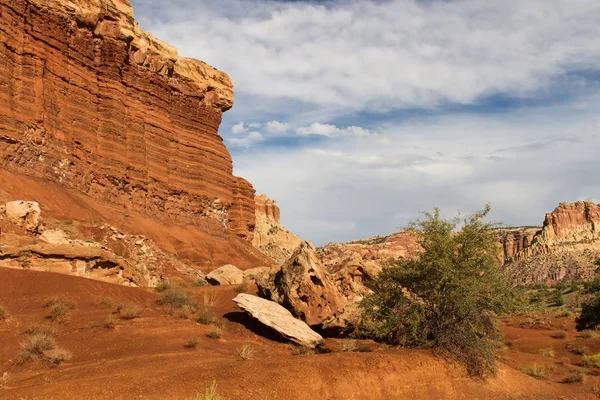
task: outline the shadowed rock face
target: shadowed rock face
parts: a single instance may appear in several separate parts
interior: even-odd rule
[[[102,201],[120,205],[168,223],[197,225],[213,235],[235,234],[251,241],[254,227],[254,190],[248,182],[232,175],[232,160],[218,133],[222,113],[233,106],[233,87],[227,75],[202,62],[179,57],[175,49],[142,31],[135,22],[131,5],[127,0],[0,0],[0,166],[10,171],[61,184]]]

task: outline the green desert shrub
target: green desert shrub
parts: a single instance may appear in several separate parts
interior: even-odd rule
[[[222,329],[218,327],[214,326],[207,332],[207,337],[213,339],[220,339],[222,336]]]
[[[186,306],[195,306],[194,302],[189,294],[179,287],[172,287],[165,290],[162,294],[158,301],[158,304],[169,308],[172,310],[176,309],[180,309]]]
[[[363,321],[358,328],[359,335],[394,345],[423,348],[434,348],[462,363],[473,377],[481,377],[495,370],[495,352],[494,339],[499,338],[495,318],[496,314],[515,309],[517,305],[517,297],[504,271],[496,265],[497,237],[493,225],[483,221],[490,209],[488,205],[484,210],[461,219],[457,217],[450,221],[442,218],[439,210],[425,214],[425,220],[412,223],[411,227],[423,249],[417,259],[402,259],[384,268],[378,278],[369,284],[373,292],[365,297],[361,303]]]
[[[600,323],[600,293],[597,293],[593,298],[587,301],[583,304],[582,309],[580,314],[576,320],[576,326],[577,330],[581,331],[586,330],[592,330],[596,328]]]
[[[570,344],[567,344],[566,349],[570,352],[577,355],[584,355],[588,353],[590,349],[586,346]]]
[[[164,292],[167,290],[172,288],[172,285],[170,281],[168,280],[162,280],[155,288],[155,290],[160,293]]]
[[[559,307],[565,304],[565,302],[563,294],[560,290],[556,290],[550,295],[549,300],[550,306],[554,306]]]
[[[543,365],[533,364],[533,365],[522,368],[521,371],[526,374],[537,379],[546,379],[551,371],[551,369],[547,366]]]
[[[600,352],[599,354],[588,356],[583,356],[582,358],[582,362],[585,367],[591,367],[600,368]]]

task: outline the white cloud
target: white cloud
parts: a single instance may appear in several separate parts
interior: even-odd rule
[[[268,133],[275,134],[283,134],[287,132],[290,128],[289,124],[277,121],[270,121],[265,124],[265,129],[266,129]]]
[[[318,136],[335,137],[355,136],[358,137],[363,136],[367,136],[371,134],[368,130],[355,126],[351,126],[344,128],[340,128],[334,125],[317,123],[314,123],[307,127],[296,128],[296,134],[300,136],[307,136],[314,135]]]
[[[261,133],[256,131],[253,131],[242,137],[238,137],[228,138],[227,140],[229,144],[235,147],[251,147],[263,141],[264,137]]]
[[[238,135],[246,132],[247,130],[243,122],[240,122],[234,125],[233,125],[231,129],[232,133]]]
[[[375,112],[410,107],[434,107],[448,103],[470,104],[481,96],[497,93],[526,94],[546,88],[553,79],[582,89],[586,82],[564,73],[598,68],[600,64],[600,8],[597,0],[492,0],[434,1],[392,0],[388,1],[334,0],[326,3],[230,0],[206,1],[178,0],[150,5],[140,0],[133,0],[139,19],[152,33],[177,46],[181,54],[205,60],[230,74],[238,92],[243,93],[250,99],[246,107],[263,104],[264,99],[271,99],[274,107],[289,106],[279,100],[288,99],[312,105],[316,108],[333,108],[341,112],[366,110]]]
[[[581,198],[597,198],[600,191],[600,120],[595,113],[600,107],[600,96],[589,109],[579,110],[579,104],[481,116],[465,115],[434,116],[415,121],[390,123],[377,137],[385,138],[386,144],[373,140],[373,136],[349,137],[342,141],[320,143],[318,148],[260,149],[250,154],[243,153],[235,154],[236,173],[250,180],[258,191],[267,193],[280,204],[283,225],[301,236],[321,244],[332,240],[339,241],[389,233],[400,229],[420,211],[440,207],[447,213],[475,211],[488,202],[492,203],[492,219],[512,225],[537,225],[542,223],[544,214],[555,208],[560,201],[574,201]],[[499,149],[503,157],[497,157]]]

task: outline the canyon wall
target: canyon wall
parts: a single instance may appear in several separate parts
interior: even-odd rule
[[[276,202],[263,194],[255,197],[255,216],[256,222],[252,244],[263,253],[271,258],[275,263],[279,265],[286,261],[292,254],[297,247],[301,244],[301,240],[282,226],[280,220],[280,210]]]
[[[564,281],[578,281],[591,279],[596,268],[595,261],[600,258],[600,205],[589,202],[562,203],[551,213],[546,214],[543,226],[530,240],[529,244],[506,259],[507,267],[518,282],[529,284],[543,284]]]
[[[149,35],[137,26],[129,0],[0,0],[0,167],[12,172],[63,185],[100,201],[121,206],[127,211],[139,213],[168,224],[193,225],[214,236],[228,236],[229,232],[251,242],[255,223],[254,190],[248,182],[232,175],[232,159],[218,133],[222,113],[233,106],[233,86],[227,75],[200,61],[179,57],[175,49]]]

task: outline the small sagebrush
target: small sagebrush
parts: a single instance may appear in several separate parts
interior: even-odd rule
[[[216,380],[213,380],[211,384],[206,388],[205,393],[198,393],[194,399],[192,400],[223,400],[220,396],[217,391],[217,385]]]
[[[589,352],[589,348],[587,346],[583,346],[579,345],[568,344],[567,346],[567,350],[572,353],[578,355],[584,355],[588,353]]]
[[[49,312],[48,318],[53,321],[58,322],[63,322],[71,311],[75,308],[75,303],[70,299],[59,295],[47,299],[43,307],[48,308]]]
[[[585,339],[590,339],[595,338],[596,335],[594,331],[590,330],[584,330],[580,332],[580,336]]]
[[[142,313],[144,309],[141,305],[133,303],[128,303],[118,308],[118,314],[120,319],[125,320],[131,320],[137,318],[139,318]]]
[[[16,363],[21,364],[34,359],[42,357],[45,352],[55,349],[56,343],[53,336],[48,335],[41,333],[36,333],[27,337],[26,341],[21,344],[21,348],[17,357]]]
[[[113,329],[117,326],[116,325],[117,320],[115,316],[111,314],[111,315],[108,316],[104,322],[103,326],[107,329]]]
[[[192,337],[185,343],[184,347],[187,348],[193,349],[197,348],[197,347],[199,343],[199,339],[196,337]]]
[[[550,333],[550,337],[557,339],[565,339],[567,336],[567,332],[563,331],[558,331],[560,332],[555,332],[551,334]]]
[[[521,369],[522,372],[528,375],[537,379],[546,379],[548,375],[549,371],[550,372],[548,367],[544,365],[533,364],[533,365]]]
[[[568,375],[559,382],[564,383],[569,383],[567,384],[574,383],[583,383],[585,379],[585,375],[582,371],[578,370],[571,370]]]
[[[242,346],[236,350],[236,354],[238,358],[239,359],[243,361],[251,360],[254,358],[255,354],[255,350],[252,346],[248,345],[243,345],[245,346]]]
[[[46,336],[54,338],[58,335],[57,334],[56,328],[50,325],[45,325],[35,324],[30,326],[25,330],[25,334],[29,336],[32,336],[38,334],[46,335]]]
[[[569,364],[570,364],[571,361],[570,358],[566,357],[561,357],[556,360],[557,363],[562,365]]]
[[[167,291],[167,290],[172,288],[172,285],[170,281],[168,280],[163,280],[165,281],[161,281],[155,288],[156,291],[160,293]]]
[[[546,349],[542,349],[538,350],[538,353],[543,356],[549,357],[553,357],[555,356],[555,352],[553,348],[544,348]]]
[[[184,308],[182,307],[186,306],[195,307],[195,303],[192,299],[189,294],[184,291],[179,287],[171,287],[163,292],[161,296],[158,301],[159,305],[170,308],[171,310]]]
[[[213,326],[207,333],[207,337],[213,339],[220,339],[222,336],[222,331],[219,327]]]
[[[5,306],[1,305],[0,306],[0,321],[6,320],[8,317],[8,311]]]
[[[582,363],[585,367],[594,368],[600,368],[600,352],[599,354],[588,356],[583,356],[582,359]]]
[[[72,353],[66,349],[57,348],[47,351],[43,354],[45,359],[52,364],[57,366],[72,359]]]

